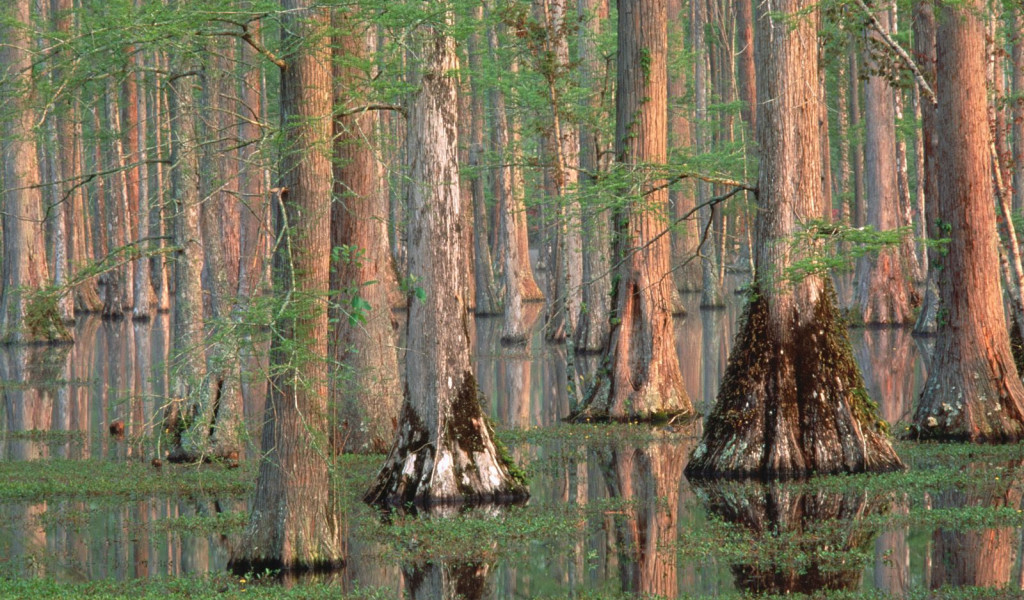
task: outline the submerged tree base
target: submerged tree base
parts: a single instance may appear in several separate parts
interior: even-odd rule
[[[398,436],[385,463],[363,500],[367,503],[382,506],[461,504],[512,503],[526,500],[529,496],[522,473],[518,470],[497,440],[481,408],[477,384],[472,373],[465,373],[450,412],[438,419],[437,431],[432,431],[407,400],[403,406]]]
[[[867,393],[831,288],[828,284],[809,319],[792,314],[786,341],[770,324],[768,298],[759,294],[748,304],[742,328],[730,357],[714,409],[705,422],[705,434],[685,470],[688,478],[800,478],[815,474],[895,471],[905,468],[887,438],[887,427]]]

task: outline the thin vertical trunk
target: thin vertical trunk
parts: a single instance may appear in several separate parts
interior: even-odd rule
[[[681,158],[671,157],[672,152],[688,153],[693,151],[693,129],[690,117],[690,104],[687,91],[688,78],[684,68],[670,64],[668,75],[668,94],[670,163],[675,164],[681,162]],[[697,218],[692,215],[677,225],[672,238],[673,250],[672,262],[675,275],[675,283],[680,291],[691,292],[701,291],[701,263],[699,255],[700,231]],[[669,0],[667,8],[669,56],[676,56],[683,52],[686,35],[684,26],[688,20],[683,12],[684,4],[682,0]],[[694,182],[683,180],[672,187],[669,193],[674,219],[677,220],[690,213],[696,206]]]
[[[172,178],[167,175],[168,170],[163,160],[159,160],[156,165],[155,181],[156,201],[151,207],[150,222],[154,232],[160,236],[158,247],[160,251],[151,262],[151,272],[155,294],[156,309],[161,312],[170,311],[170,276],[168,272],[170,262],[163,251],[169,245],[167,240],[168,234],[173,229],[171,209],[174,203],[174,199],[169,199],[165,191],[165,181]],[[167,86],[159,85],[154,91],[154,104],[156,111],[154,117],[154,134],[155,148],[160,159],[168,158],[171,153],[169,141],[170,136],[170,119]],[[157,67],[165,67],[167,62],[166,56],[158,51],[156,55]]]
[[[1014,5],[1010,18],[1013,25],[1009,28],[1012,57],[1012,91],[1014,95],[1011,112],[1012,116],[1013,144],[1013,210],[1017,212],[1024,211],[1024,7]]]
[[[923,220],[928,239],[933,241],[946,237],[938,222],[938,186],[936,120],[936,106],[930,102],[922,102],[921,109],[922,166],[919,177],[922,183],[925,206]],[[913,28],[914,52],[925,78],[934,88],[936,73],[936,27],[932,0],[917,0],[913,6]],[[927,249],[929,266],[921,310],[914,328],[915,333],[935,333],[937,329],[937,320],[940,304],[938,281],[944,276],[945,271],[942,267],[944,259],[938,248],[932,243]]]
[[[266,226],[269,220],[269,198],[265,184],[265,166],[258,142],[263,134],[264,113],[262,100],[263,74],[260,55],[249,44],[241,44],[240,63],[242,83],[238,112],[242,117],[238,123],[238,134],[243,145],[238,150],[238,166],[240,205],[238,283],[237,296],[242,306],[267,283],[265,277],[270,241],[270,232]],[[261,39],[260,21],[249,23],[250,36],[259,44]]]
[[[709,152],[708,128],[708,101],[710,92],[708,79],[709,63],[709,55],[705,32],[708,23],[707,4],[706,0],[696,0],[691,3],[692,11],[691,24],[694,59],[694,91],[696,110],[694,141],[697,153]],[[710,185],[703,181],[697,181],[697,200],[699,207],[699,222],[702,240],[699,250],[701,261],[702,283],[701,307],[719,307],[724,305],[724,300],[721,282],[718,278],[717,251],[717,231],[713,223],[715,216],[713,207],[707,205],[710,195]]]
[[[610,330],[609,315],[611,308],[610,292],[611,288],[610,265],[611,237],[609,214],[606,208],[598,206],[581,212],[581,225],[583,233],[583,290],[575,342],[575,351],[590,353],[604,351]],[[602,110],[598,93],[604,63],[597,53],[597,39],[608,16],[608,0],[579,0],[577,12],[586,25],[580,29],[580,87],[589,91],[583,110],[601,116]],[[599,132],[593,124],[580,128],[580,145],[581,193],[586,199],[601,169],[600,156],[603,146]]]
[[[114,266],[106,274],[106,284],[103,295],[104,304],[103,311],[104,316],[118,318],[124,316],[125,312],[131,310],[132,274],[129,261],[124,260],[133,251],[129,246],[132,241],[130,219],[132,195],[137,186],[131,185],[132,179],[129,175],[128,158],[122,139],[124,134],[120,112],[121,98],[117,87],[111,79],[107,86],[104,101],[107,117],[107,123],[112,133],[112,144],[111,151],[113,164],[116,171],[113,175],[113,193],[108,197],[106,223],[108,250],[107,258],[114,261]]]
[[[148,133],[150,125],[149,106],[145,74],[139,70],[132,74],[136,91],[136,121],[134,157],[137,163],[137,204],[135,208],[135,224],[136,238],[141,254],[133,263],[133,319],[150,319],[154,301],[149,255],[152,245],[149,239],[150,202]],[[139,54],[135,54],[132,61],[139,65],[143,61]],[[137,5],[142,0],[136,0]]]
[[[856,227],[864,227],[867,222],[867,213],[865,204],[864,177],[864,152],[862,146],[852,135],[849,140],[849,151],[852,170],[853,195],[852,202],[852,224]],[[850,129],[856,131],[860,129],[862,120],[861,105],[860,59],[857,53],[851,52],[848,59],[849,68],[848,87],[849,122]]]
[[[472,174],[470,178],[473,210],[475,302],[476,315],[500,315],[501,308],[488,233],[489,225],[487,200],[485,191],[486,177],[483,169],[484,141],[484,87],[479,80],[483,77],[480,67],[480,55],[487,50],[482,44],[480,32],[475,28],[469,37],[467,50],[470,81],[470,112],[468,166]],[[482,23],[484,18],[484,8],[482,3],[472,9],[474,22]]]
[[[869,29],[865,61],[869,75],[865,84],[865,175],[867,202],[867,224],[879,231],[891,231],[901,226],[896,132],[893,89],[886,79],[870,50],[880,35]],[[910,303],[910,287],[899,247],[887,247],[879,250],[876,256],[866,255],[861,257],[857,266],[857,283],[854,302],[865,324],[902,325],[912,319]],[[892,30],[892,24],[888,10],[881,10],[874,15],[887,34]]]

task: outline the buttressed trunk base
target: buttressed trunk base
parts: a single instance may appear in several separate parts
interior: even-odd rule
[[[466,372],[448,413],[439,415],[437,429],[432,431],[423,422],[407,400],[403,406],[399,434],[385,463],[364,499],[368,503],[382,505],[406,505],[411,503],[420,506],[451,504],[503,503],[525,501],[529,496],[522,477],[502,450],[481,408],[477,383],[472,373]]]
[[[836,307],[834,292],[829,288],[820,296],[811,319],[801,319],[794,313],[788,341],[770,325],[768,297],[758,294],[748,305],[744,323],[730,358],[713,411],[706,420],[704,437],[685,469],[689,478],[797,478],[817,474],[894,471],[905,468],[886,437],[887,426],[868,395]]]

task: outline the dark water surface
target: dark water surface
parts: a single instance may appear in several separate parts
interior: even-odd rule
[[[439,561],[415,566],[399,564],[383,545],[356,531],[349,532],[347,567],[335,577],[343,590],[377,585],[416,597],[432,597],[458,589],[468,597],[563,596],[583,590],[641,592],[672,597],[681,592],[712,595],[739,589],[778,591],[829,587],[884,590],[900,596],[912,587],[952,584],[1021,586],[1021,528],[976,526],[955,531],[899,521],[912,507],[898,489],[883,495],[847,489],[809,491],[783,486],[692,486],[681,473],[698,431],[688,436],[649,437],[640,445],[612,440],[564,440],[514,445],[513,454],[537,465],[531,481],[531,507],[581,506],[579,526],[554,540],[527,542],[526,551],[483,553],[478,560]],[[82,320],[76,325],[74,346],[58,348],[0,348],[2,391],[0,461],[61,459],[146,462],[158,452],[150,434],[170,393],[169,318],[163,314],[152,322]],[[173,575],[224,570],[228,557],[228,538],[219,534],[190,534],[188,528],[169,529],[158,524],[220,514],[245,514],[245,499],[142,498],[118,501],[58,498],[36,503],[0,502],[0,577],[42,576],[69,581]],[[527,347],[509,348],[499,344],[500,319],[477,318],[475,342],[477,376],[493,420],[503,429],[555,428],[570,413],[565,347],[543,342],[541,318]],[[855,352],[871,394],[890,423],[906,420],[927,372],[921,344],[907,330],[873,329],[852,331]],[[740,310],[739,296],[728,309],[700,311],[697,296],[684,296],[690,315],[676,321],[676,344],[688,392],[700,411],[710,407],[723,374]],[[934,510],[966,506],[1020,509],[1022,486],[1016,483],[988,492],[956,489],[924,496]],[[261,377],[244,384],[247,422],[257,424],[266,393]],[[574,368],[583,379],[597,367],[596,357],[578,357]],[[112,439],[107,428],[114,419],[127,423],[124,440]],[[9,434],[32,430],[78,433],[53,438]],[[259,375],[258,351],[247,370]]]

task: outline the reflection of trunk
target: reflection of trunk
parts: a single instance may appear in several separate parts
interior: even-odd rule
[[[409,305],[406,365],[406,396],[399,422],[399,430],[389,455],[365,497],[368,502],[402,504],[413,502],[423,504],[516,499],[528,496],[524,487],[510,472],[505,458],[500,455],[479,403],[479,391],[470,360],[469,324],[463,295],[466,275],[464,245],[444,243],[461,226],[456,127],[457,96],[454,75],[459,66],[453,39],[441,30],[426,24],[420,27],[422,57],[421,80],[409,114],[410,155],[409,238],[410,277],[417,287]],[[443,19],[450,24],[450,13]]]
[[[938,19],[937,78],[938,114],[943,115],[937,122],[939,217],[949,229],[948,253],[944,258],[940,285],[942,311],[935,353],[914,419],[917,436],[932,438],[1012,443],[1024,437],[1024,390],[1014,364],[1005,323],[998,271],[991,266],[998,264],[995,214],[992,202],[991,162],[984,61],[984,27],[977,15],[983,8],[980,1],[955,8],[944,4]]]
[[[876,534],[871,525],[860,523],[864,517],[883,511],[887,503],[885,498],[869,498],[866,494],[822,492],[792,492],[776,485],[760,485],[735,488],[729,483],[708,485],[701,483],[697,489],[710,512],[735,526],[742,526],[753,539],[753,544],[765,544],[774,550],[769,554],[750,564],[739,563],[731,566],[738,587],[746,592],[762,594],[786,594],[819,592],[823,590],[852,590],[860,586],[861,568],[856,563],[850,568],[851,556],[861,550]]]
[[[865,386],[869,396],[877,399],[882,418],[890,424],[909,419],[912,409],[914,395],[916,352],[913,351],[913,339],[910,331],[904,328],[887,328],[877,329],[872,328],[863,330],[863,343],[857,346],[856,357],[864,375]]]
[[[333,266],[331,289],[337,301],[332,310],[335,319],[333,353],[343,367],[341,378],[332,381],[332,397],[336,412],[336,451],[384,453],[394,438],[401,396],[396,346],[389,300],[390,293],[397,285],[388,245],[387,222],[387,196],[382,192],[383,166],[374,155],[373,143],[378,122],[376,110],[336,118],[334,124],[334,201],[332,205],[331,248],[348,248]],[[363,89],[371,75],[362,71],[360,66],[375,49],[376,31],[360,22],[360,7],[335,10],[334,22],[338,30],[335,39],[336,64],[334,68],[335,104],[343,107],[347,98],[355,96],[360,103],[368,90]]]
[[[623,5],[618,21],[618,84],[616,90],[616,158],[631,181],[627,192],[631,198],[614,218],[618,265],[614,292],[616,320],[605,356],[608,371],[590,390],[588,404],[577,418],[628,420],[672,417],[693,412],[682,381],[674,346],[673,299],[677,297],[670,266],[670,238],[662,234],[668,197],[663,180],[651,173],[652,165],[662,165],[667,159],[667,33],[665,0],[637,0]]]
[[[412,600],[480,600],[490,596],[488,584],[490,565],[486,563],[444,563],[440,565],[432,563],[403,568],[406,596]]]
[[[0,396],[5,417],[4,424],[4,433],[23,433],[29,431],[50,431],[53,417],[54,391],[54,381],[61,373],[71,346],[33,346],[13,345],[4,348],[0,355],[0,379],[5,385],[0,386]],[[0,455],[9,460],[32,460],[46,458],[49,454],[47,444],[38,440],[8,437],[3,444],[7,447]]]
[[[819,174],[822,167],[818,126],[820,93],[816,36],[818,16],[808,0],[788,0],[776,5],[758,4],[756,43],[759,95],[759,146],[765,150],[761,158],[757,215],[756,294],[748,305],[743,327],[732,350],[714,409],[705,422],[704,436],[686,469],[689,476],[790,477],[819,473],[893,470],[902,467],[885,434],[885,424],[880,421],[867,395],[829,284],[821,275],[808,275],[792,282],[786,269],[815,249],[790,245],[802,222],[822,216],[824,200]],[[789,17],[810,11],[797,20]]]
[[[898,526],[894,528],[888,528],[879,535],[875,542],[875,559],[874,582],[876,588],[895,598],[907,598],[910,586],[910,545],[908,541],[908,531],[906,526]],[[903,514],[907,512],[905,496],[903,501],[897,503],[895,510]]]
[[[640,449],[610,449],[601,459],[610,498],[632,499],[637,504],[616,518],[615,534],[620,556],[620,573],[624,592],[670,598],[678,595],[677,565],[675,545],[678,535],[678,517],[680,481],[687,448],[675,442],[659,442]]]
[[[930,574],[930,587],[934,589],[944,586],[979,586],[1002,588],[1008,585],[1014,564],[1015,549],[1020,538],[1016,529],[1012,527],[960,530],[939,528],[932,535],[932,562]],[[1012,511],[1020,508],[1024,489],[1014,470],[1020,468],[1020,464],[1010,464],[1004,473],[1014,473],[1012,480],[1007,483],[996,482],[987,490],[969,491],[951,489],[932,496],[932,507],[937,510],[956,510],[970,507]]]

